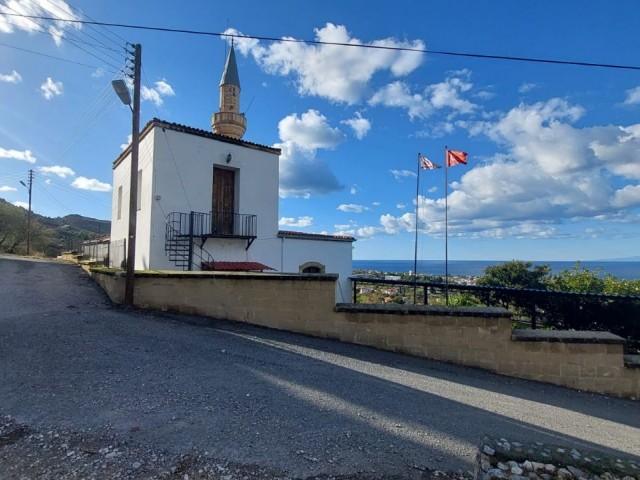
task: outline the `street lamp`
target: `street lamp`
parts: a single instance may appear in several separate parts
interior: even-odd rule
[[[141,44],[134,45],[133,106],[128,88],[123,79],[112,81],[112,86],[115,92],[123,103],[129,106],[132,112],[132,131],[130,177],[129,222],[128,229],[127,254],[124,302],[125,306],[134,306],[134,281],[137,211],[138,158],[139,142],[140,84],[141,62]]]
[[[118,96],[122,102],[122,103],[131,107],[132,100],[130,94],[130,93],[125,81],[122,79],[112,80],[112,86],[115,92]]]

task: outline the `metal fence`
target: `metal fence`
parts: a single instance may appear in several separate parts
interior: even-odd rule
[[[82,253],[84,259],[108,266],[109,265],[110,249],[110,242],[107,240],[90,240],[83,242],[80,252]]]
[[[127,250],[126,239],[119,239],[121,240],[109,241],[109,252],[108,263],[105,263],[108,267],[113,268],[125,268],[126,264],[126,255]]]
[[[539,327],[566,330],[594,330],[609,331],[625,338],[635,345],[640,346],[640,296],[630,295],[615,295],[553,291],[453,284],[446,286],[442,283],[404,280],[390,280],[355,276],[351,278],[353,286],[353,302],[357,303],[361,297],[385,302],[404,303],[414,303],[424,305],[459,305],[500,306],[506,308],[512,312],[516,321],[535,329]]]

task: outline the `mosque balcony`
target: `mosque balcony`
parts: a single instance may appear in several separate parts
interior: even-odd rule
[[[236,213],[228,211],[212,211],[207,213],[199,212],[172,212],[167,216],[166,233],[167,238],[200,238],[203,243],[208,238],[241,239],[247,241],[247,250],[257,237],[257,215]]]
[[[212,121],[212,127],[215,132],[222,135],[230,136],[236,138],[241,138],[244,134],[246,130],[246,117],[242,114],[231,112],[218,112],[213,114]]]

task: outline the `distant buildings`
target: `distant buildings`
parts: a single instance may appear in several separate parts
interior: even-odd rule
[[[157,119],[149,121],[140,132],[135,269],[174,270],[271,270],[294,273],[338,273],[337,301],[349,301],[351,294],[349,277],[352,272],[352,237],[278,230],[279,149],[242,140],[247,126],[245,116],[240,111],[240,85],[233,45],[229,53],[219,87],[220,97],[219,111],[212,116],[212,132]],[[130,146],[114,161],[111,241],[127,239],[131,150]]]

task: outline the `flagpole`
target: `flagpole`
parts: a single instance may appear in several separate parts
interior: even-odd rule
[[[418,153],[417,172],[416,200],[415,218],[415,230],[414,253],[414,277],[413,300],[415,305],[417,301],[417,265],[418,243],[418,230],[419,208],[419,195],[420,167],[420,153]]]
[[[448,148],[445,145],[445,302],[447,307],[449,304],[449,289],[448,266],[448,170],[449,166],[448,163],[447,152]]]

